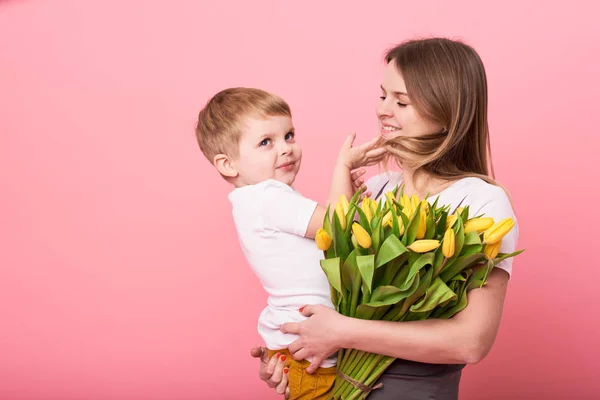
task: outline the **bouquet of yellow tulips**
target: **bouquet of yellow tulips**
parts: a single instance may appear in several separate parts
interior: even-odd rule
[[[318,248],[324,251],[325,258],[320,262],[330,284],[332,301],[338,312],[351,317],[371,320],[406,321],[434,318],[450,318],[467,306],[467,292],[484,284],[493,266],[504,259],[518,255],[522,250],[509,254],[499,253],[502,238],[514,227],[514,221],[509,218],[497,222],[486,216],[470,216],[468,206],[451,211],[449,206],[438,206],[437,198],[433,205],[415,196],[409,197],[403,194],[403,189],[397,188],[385,194],[385,201],[379,203],[367,197],[358,203],[359,191],[348,201],[343,195],[331,215],[328,207],[323,226],[317,233],[315,238]],[[374,389],[373,385],[395,358],[344,348],[338,352],[338,377],[328,399],[343,400],[364,399]]]

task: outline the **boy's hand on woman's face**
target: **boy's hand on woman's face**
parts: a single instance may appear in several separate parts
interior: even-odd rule
[[[384,148],[378,146],[380,137],[376,136],[373,139],[359,146],[353,146],[356,134],[352,132],[346,139],[340,150],[338,157],[338,162],[346,166],[349,170],[353,170],[362,167],[374,165],[380,162],[385,155],[386,151]]]

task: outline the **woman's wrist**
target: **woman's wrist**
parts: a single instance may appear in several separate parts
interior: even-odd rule
[[[340,322],[336,331],[336,342],[340,348],[354,348],[355,344],[355,335],[359,327],[357,326],[360,321],[358,319],[345,316],[341,316]]]

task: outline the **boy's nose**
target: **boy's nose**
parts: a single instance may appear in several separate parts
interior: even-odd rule
[[[291,151],[291,147],[289,144],[285,143],[280,146],[280,154],[282,155],[286,155],[290,153]]]

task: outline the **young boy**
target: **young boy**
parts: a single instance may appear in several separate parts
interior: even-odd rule
[[[323,254],[316,246],[313,240],[318,229],[322,226],[326,208],[298,193],[292,186],[301,165],[302,151],[296,140],[289,106],[284,100],[273,94],[255,88],[230,88],[217,93],[199,113],[196,134],[201,151],[227,181],[236,187],[228,196],[233,206],[233,216],[240,243],[247,260],[268,294],[268,304],[259,316],[258,331],[269,350],[269,357],[278,352],[281,360],[286,362],[291,399],[324,399],[335,380],[336,357],[325,360],[315,374],[306,374],[305,370],[311,360],[295,361],[287,350],[288,345],[296,339],[296,335],[281,333],[280,328],[284,322],[297,322],[305,319],[298,310],[306,304],[323,304],[332,308],[329,284],[320,266]],[[383,149],[373,149],[379,137],[361,146],[351,147],[355,135],[350,135],[341,149],[334,169],[333,180],[328,203],[334,205],[342,194],[349,198],[353,195],[351,171],[358,167],[375,164],[382,157]]]

